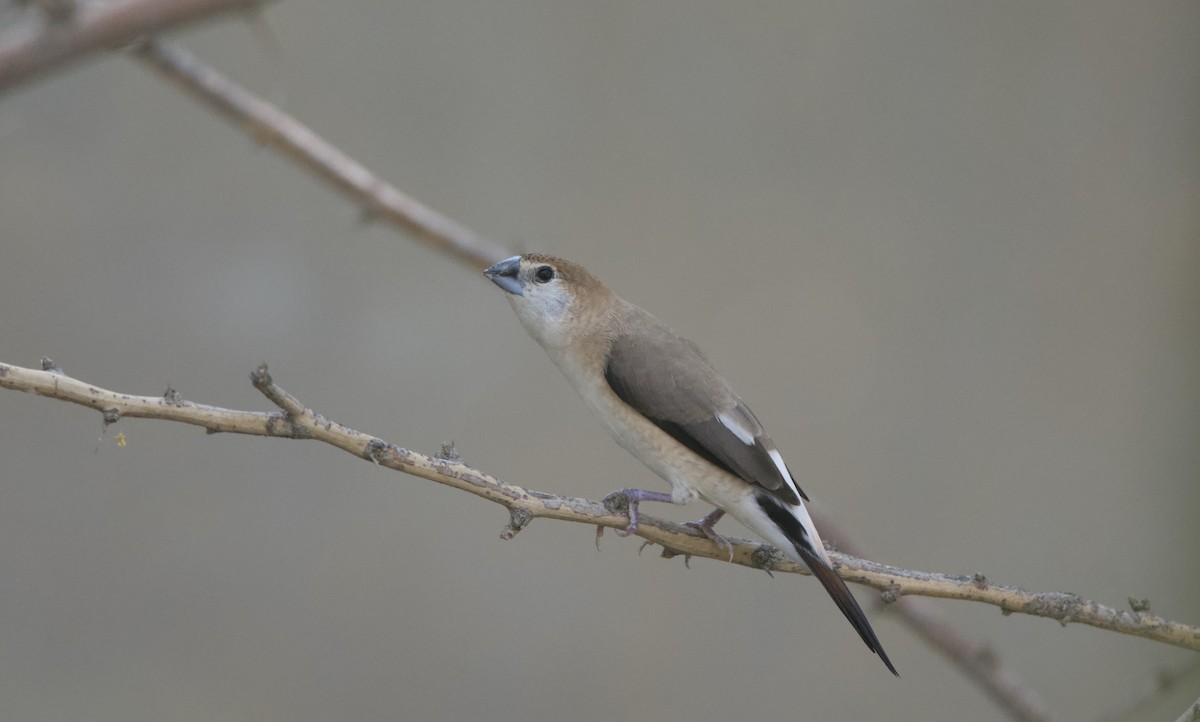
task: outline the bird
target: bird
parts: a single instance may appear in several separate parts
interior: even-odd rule
[[[683,503],[699,498],[715,507],[713,512],[691,525],[722,547],[733,547],[712,528],[726,512],[812,572],[868,647],[894,675],[899,676],[858,602],[833,566],[804,502],[808,500],[758,419],[692,342],[682,337],[645,310],[621,298],[580,264],[548,255],[529,253],[502,260],[486,269],[483,274],[503,291],[524,328],[542,347],[619,445],[671,485],[670,494],[631,488],[616,491],[627,499],[629,521],[623,536],[638,530],[640,501]]]

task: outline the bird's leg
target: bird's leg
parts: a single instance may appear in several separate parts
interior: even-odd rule
[[[641,501],[674,502],[672,494],[635,489],[620,489],[609,494],[602,500],[606,508],[616,512],[621,508],[620,498],[624,498],[627,508],[630,521],[625,530],[617,530],[617,535],[624,537],[637,532],[639,521],[638,507]],[[598,527],[597,534],[597,546],[603,531],[603,527]]]
[[[729,554],[729,561],[733,562],[734,551],[733,544],[725,537],[715,532],[714,528],[716,523],[725,515],[725,510],[717,508],[698,521],[688,522],[684,525],[698,530],[717,545],[719,549],[727,550]]]

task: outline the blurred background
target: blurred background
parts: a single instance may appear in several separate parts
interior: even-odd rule
[[[1200,7],[1193,2],[565,2],[290,2],[266,10],[273,41],[232,19],[177,34],[192,51],[275,102],[414,197],[517,250],[542,250],[583,262],[616,290],[697,342],[762,419],[808,493],[884,563],[1085,596],[1121,608],[1134,595],[1168,618],[1200,623],[1200,203]],[[105,430],[97,412],[8,390],[0,399],[0,718],[15,720],[446,720],[1005,719],[970,683],[879,608],[869,613],[903,679],[891,678],[813,581],[698,560],[690,568],[610,534],[597,553],[590,527],[540,521],[503,543],[504,509],[315,444],[220,435],[166,422],[127,420]],[[597,498],[618,487],[661,483],[611,442],[480,272],[359,219],[359,211],[128,58],[113,53],[0,97],[0,361],[34,367],[48,355],[70,375],[121,392],[156,395],[170,385],[193,402],[268,410],[246,375],[264,359],[284,388],[335,420],[427,454],[453,439],[468,464],[532,489]],[[973,638],[983,640],[1065,720],[1101,719],[1192,654],[1148,641],[964,603],[937,602]],[[1174,719],[1200,692],[1196,677],[1144,711],[1145,719]],[[708,510],[655,508],[652,512],[684,521]]]

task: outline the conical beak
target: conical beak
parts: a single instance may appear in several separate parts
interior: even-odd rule
[[[520,296],[524,294],[522,284],[518,277],[520,268],[520,256],[514,256],[498,263],[486,269],[483,273],[495,284],[509,293]]]

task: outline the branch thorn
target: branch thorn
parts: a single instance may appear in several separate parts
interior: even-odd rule
[[[526,526],[533,519],[533,514],[528,510],[516,507],[509,507],[510,519],[510,523],[501,531],[500,538],[503,540],[510,540]]]
[[[364,448],[363,457],[379,466],[384,456],[388,450],[389,444],[377,438],[373,438],[368,442]]]

